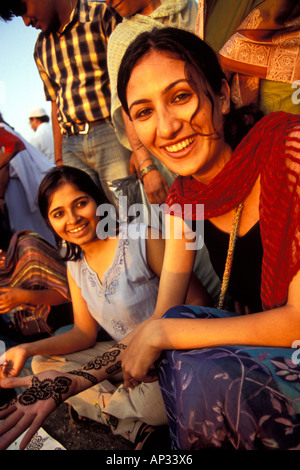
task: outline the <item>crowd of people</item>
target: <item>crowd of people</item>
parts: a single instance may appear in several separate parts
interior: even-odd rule
[[[0,394],[11,390],[12,398],[0,406],[0,449],[4,449],[25,432],[20,448],[24,449],[50,413],[63,402],[67,402],[73,419],[91,419],[108,426],[113,433],[133,442],[136,450],[197,450],[210,448],[243,450],[300,449],[300,365],[294,358],[295,346],[300,340],[300,267],[299,216],[300,100],[295,98],[295,85],[299,84],[300,8],[297,0],[248,0],[223,2],[206,0],[116,0],[97,1],[75,0],[16,0],[1,2],[0,17],[6,21],[20,15],[26,25],[41,29],[33,54],[52,110],[51,118],[54,140],[54,161],[28,143],[3,120],[0,124],[0,216],[7,235],[1,241],[0,278],[0,336],[7,348],[0,362]],[[124,196],[137,189],[136,200],[147,200],[147,210],[155,204],[163,207],[163,223],[154,227],[143,217],[133,223],[119,216],[120,185]],[[37,130],[43,109],[30,111],[30,121]],[[20,211],[14,223],[15,205]],[[31,374],[21,373],[29,365]],[[19,396],[13,391],[24,386]]]

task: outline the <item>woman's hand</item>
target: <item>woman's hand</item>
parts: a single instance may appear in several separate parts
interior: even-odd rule
[[[144,176],[143,181],[144,186],[146,194],[148,199],[151,204],[163,204],[166,200],[167,195],[169,190],[167,182],[163,175],[157,170],[152,170]]]
[[[152,170],[144,176],[143,181],[145,191],[148,199],[151,204],[163,204],[166,200],[169,189],[167,182],[163,175],[157,170]],[[133,152],[130,159],[129,165],[130,173],[133,174],[134,172],[139,173],[140,169],[138,160],[135,153]],[[148,164],[152,163],[150,155]],[[142,167],[146,166],[146,162],[144,166]]]
[[[15,287],[2,287],[0,290],[0,314],[4,314],[17,307],[24,303],[28,303],[26,301],[28,292],[27,290]]]
[[[0,451],[6,448],[28,429],[20,444],[20,449],[24,449],[34,435],[42,425],[44,421],[51,412],[64,401],[71,396],[77,393],[78,389],[78,378],[69,374],[65,374],[55,371],[46,371],[37,375],[29,376],[22,378],[1,379],[0,386],[4,388],[12,388],[28,386],[28,388],[15,399],[0,408],[0,419],[7,418],[0,425]]]
[[[5,267],[6,253],[5,251],[4,253],[4,251],[0,249],[0,269]],[[1,204],[0,205],[0,212],[1,210]],[[0,202],[1,203],[1,199]]]
[[[125,387],[134,388],[139,382],[152,382],[157,380],[157,376],[154,364],[161,354],[161,350],[155,346],[155,336],[159,327],[157,324],[158,320],[153,320],[150,322],[145,322],[145,323],[134,336],[124,352],[122,359],[122,367]]]
[[[0,379],[8,377],[14,377],[18,376],[21,372],[29,356],[28,352],[27,352],[25,344],[21,344],[11,348],[6,351],[4,356],[0,357],[0,365],[2,362],[3,366],[0,369]]]

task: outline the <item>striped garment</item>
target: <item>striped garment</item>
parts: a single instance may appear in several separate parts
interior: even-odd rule
[[[15,287],[32,290],[43,289],[53,289],[57,291],[70,301],[70,296],[66,271],[66,265],[59,257],[57,250],[36,233],[25,230],[13,234],[7,253],[4,267],[0,269],[0,287]],[[46,331],[51,334],[51,330],[47,324],[47,318],[50,311],[50,306],[46,305],[20,305],[17,310],[18,322],[22,324],[22,316],[25,311],[30,313],[31,321],[34,317],[42,328]],[[15,317],[11,318],[14,322]]]
[[[40,32],[35,47],[34,56],[39,72],[44,84],[46,99],[52,101],[56,101],[58,109],[58,120],[63,130],[75,123],[86,123],[110,117],[111,93],[106,59],[108,38],[117,23],[115,15],[103,2],[95,1],[79,0],[68,24],[61,34],[55,33],[45,34]]]

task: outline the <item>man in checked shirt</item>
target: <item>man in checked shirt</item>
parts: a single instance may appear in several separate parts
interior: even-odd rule
[[[125,177],[129,174],[129,161],[131,153],[120,144],[111,123],[110,114],[111,94],[106,59],[108,37],[119,21],[117,15],[103,1],[68,0],[1,0],[0,15],[4,20],[9,20],[14,16],[21,16],[26,26],[31,26],[41,30],[35,46],[34,56],[39,72],[44,84],[45,95],[52,105],[52,120],[55,148],[55,159],[57,165],[63,164],[77,167],[87,172],[104,191],[112,204],[117,204],[116,198],[109,185],[113,180]]]

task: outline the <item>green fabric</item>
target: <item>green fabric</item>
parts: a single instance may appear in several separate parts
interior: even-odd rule
[[[298,97],[296,101],[299,101],[299,92],[297,93],[297,89],[293,88],[290,83],[284,83],[267,80],[260,80],[260,107],[265,114],[275,111],[283,111],[296,114],[300,114],[300,104],[293,103],[292,95],[296,93]]]
[[[236,30],[251,10],[252,8],[261,3],[261,0],[207,0],[207,12],[205,26],[205,40],[217,53],[225,43]]]

